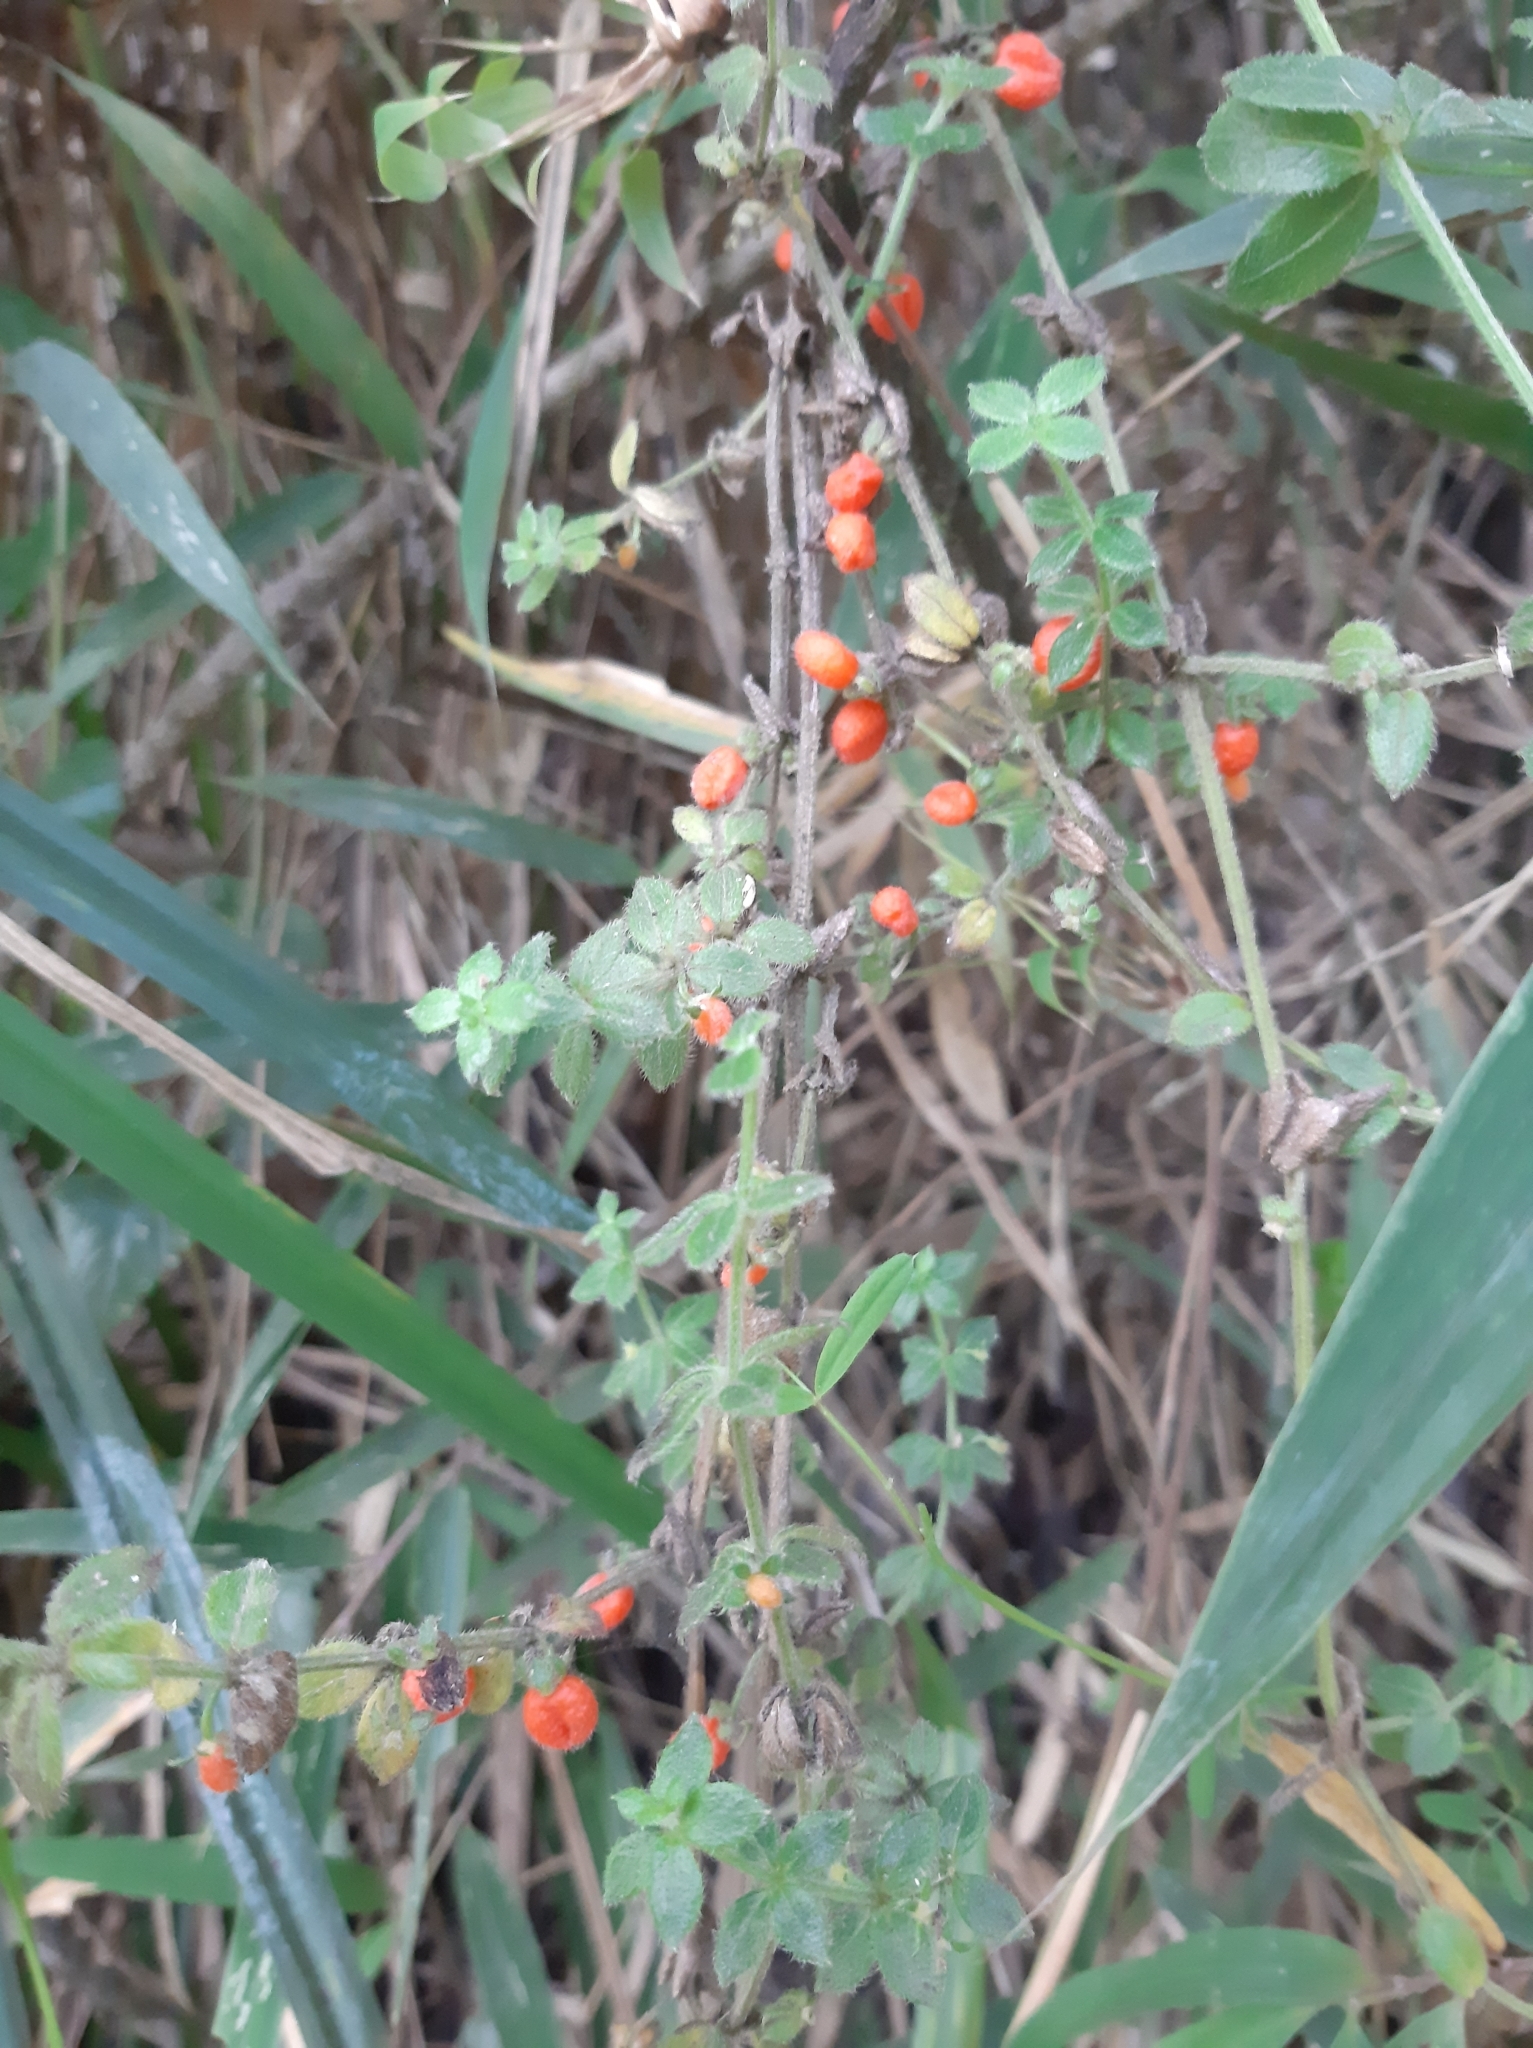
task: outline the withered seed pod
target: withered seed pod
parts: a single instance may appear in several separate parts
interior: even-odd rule
[[[448,1647],[421,1669],[419,1681],[420,1694],[423,1707],[434,1715],[455,1713],[463,1706],[466,1687],[465,1669],[455,1651]]]
[[[760,1752],[765,1765],[778,1777],[788,1777],[804,1769],[816,1776],[825,1775],[860,1753],[860,1742],[848,1702],[839,1688],[827,1680],[815,1679],[796,1700],[785,1683],[777,1686],[766,1696],[758,1721]]]
[[[245,1653],[231,1660],[229,1694],[229,1746],[242,1776],[260,1772],[286,1743],[298,1720],[298,1675],[295,1657],[284,1649]]]

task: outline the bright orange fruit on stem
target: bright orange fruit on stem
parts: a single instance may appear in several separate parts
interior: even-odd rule
[[[1075,623],[1073,616],[1065,615],[1047,620],[1039,629],[1031,645],[1031,655],[1035,676],[1047,679],[1050,654],[1055,642],[1066,629]],[[1102,640],[1098,634],[1081,668],[1058,686],[1061,694],[1083,687],[1095,678],[1101,670]]]
[[[775,265],[785,273],[791,271],[794,254],[794,236],[791,228],[783,228],[776,238],[773,252]]]
[[[241,1782],[241,1774],[233,1758],[218,1743],[201,1751],[197,1759],[198,1777],[205,1790],[225,1796],[236,1790]]]
[[[608,1630],[616,1628],[629,1616],[635,1603],[635,1595],[632,1586],[622,1585],[613,1588],[610,1592],[587,1602],[596,1616]],[[597,1571],[577,1588],[577,1598],[587,1596],[607,1581],[609,1574]]]
[[[891,272],[886,294],[868,313],[868,325],[879,338],[887,342],[894,342],[895,332],[891,315],[909,332],[914,333],[920,326],[924,313],[925,301],[924,290],[917,278],[909,272]]]
[[[835,512],[864,512],[884,483],[884,470],[877,460],[858,450],[832,470],[827,477],[823,493]]]
[[[775,1578],[765,1572],[755,1572],[746,1579],[744,1589],[748,1600],[760,1610],[769,1611],[779,1608],[783,1600],[782,1590]]]
[[[840,571],[845,574],[869,570],[875,565],[877,558],[876,536],[871,522],[863,512],[836,513],[828,522],[824,536],[825,545]]]
[[[1010,107],[1022,111],[1035,110],[1057,97],[1061,89],[1064,73],[1064,64],[1035,33],[1017,30],[1000,39],[993,58],[994,64],[1005,68],[1012,74],[996,88],[997,97]]]
[[[961,826],[970,822],[978,811],[978,796],[966,781],[951,780],[937,784],[923,798],[923,810],[933,823],[947,827]]]
[[[699,761],[692,772],[690,784],[693,801],[700,808],[709,812],[731,804],[744,788],[749,775],[748,763],[738,749],[727,745],[714,749]]]
[[[710,1738],[711,1744],[712,1769],[716,1771],[722,1766],[731,1752],[731,1745],[719,1733],[719,1717],[715,1715],[698,1716],[702,1726]]]
[[[728,1033],[734,1021],[733,1013],[728,1004],[718,996],[707,996],[701,1000],[691,1019],[692,1032],[705,1044],[712,1046],[719,1045]]]
[[[905,938],[912,936],[918,928],[918,915],[912,899],[903,887],[892,885],[879,889],[871,899],[869,909],[873,921],[897,937]]]
[[[1223,777],[1227,799],[1234,805],[1243,802],[1250,796],[1250,778],[1248,772],[1243,771],[1237,774]]]
[[[858,657],[834,634],[819,629],[811,629],[800,632],[793,644],[794,658],[803,671],[823,686],[834,691],[845,689],[855,678],[859,669]]]
[[[569,1751],[583,1746],[595,1731],[599,1717],[598,1701],[588,1683],[575,1673],[566,1673],[549,1692],[528,1691],[523,1697],[521,1709],[524,1726],[535,1745],[548,1750]]]
[[[1221,721],[1216,724],[1213,734],[1213,752],[1220,774],[1227,779],[1240,776],[1254,764],[1260,751],[1260,731],[1252,721]]]
[[[769,1268],[764,1262],[756,1261],[749,1264],[746,1269],[745,1278],[747,1286],[757,1286],[768,1276]],[[727,1291],[732,1285],[733,1273],[732,1262],[726,1260],[720,1268],[719,1277],[720,1287]]]
[[[841,706],[830,723],[830,743],[838,758],[847,765],[864,762],[873,758],[884,744],[889,728],[887,711],[880,700],[873,698],[855,698]]]

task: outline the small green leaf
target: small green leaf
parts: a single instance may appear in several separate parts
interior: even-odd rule
[[[1379,179],[1375,172],[1365,172],[1328,191],[1300,195],[1281,203],[1263,223],[1227,272],[1225,287],[1230,304],[1240,309],[1259,310],[1308,298],[1334,283],[1365,240],[1378,209]]]
[[[1364,169],[1364,137],[1356,121],[1346,114],[1267,109],[1241,99],[1227,100],[1212,117],[1200,143],[1201,157],[1210,177],[1227,191],[1287,197],[1332,188]]]
[[[1387,692],[1369,691],[1365,698],[1368,755],[1375,774],[1390,797],[1395,800],[1413,786],[1425,771],[1437,742],[1432,704],[1426,693],[1416,688]]]
[[[1033,394],[1033,407],[1037,413],[1055,415],[1073,411],[1102,386],[1106,372],[1105,360],[1099,355],[1087,355],[1063,359],[1053,364],[1040,380]]]
[[[760,1890],[745,1893],[730,1906],[720,1923],[714,1947],[713,1962],[720,1983],[730,1983],[755,1971],[773,1943],[773,1902],[768,1894]]]
[[[421,1744],[412,1711],[404,1697],[398,1674],[391,1672],[379,1680],[368,1697],[358,1721],[355,1740],[359,1757],[380,1784],[387,1784],[400,1775],[414,1761]]]
[[[694,1853],[678,1844],[663,1844],[657,1847],[648,1890],[648,1895],[657,1933],[668,1948],[676,1948],[697,1922],[702,1909],[703,1891],[701,1874]]]
[[[1487,1976],[1487,1963],[1483,1945],[1471,1926],[1443,1906],[1429,1905],[1419,1913],[1414,1933],[1417,1949],[1428,1966],[1458,1998],[1473,1998],[1484,1984]]]
[[[8,1772],[17,1790],[37,1812],[45,1816],[57,1810],[62,1801],[63,1771],[63,1743],[58,1680],[46,1674],[21,1680],[16,1684],[5,1723],[5,1742]]]
[[[726,122],[731,129],[740,130],[748,119],[755,104],[765,67],[764,57],[754,44],[741,41],[711,60],[704,68],[704,77],[709,88],[716,96]]]
[[[392,196],[420,204],[429,204],[442,197],[447,188],[448,176],[445,163],[432,151],[403,140],[395,140],[380,148],[377,155],[380,182]]]
[[[1171,1019],[1170,1034],[1172,1042],[1186,1049],[1204,1049],[1230,1043],[1244,1035],[1252,1026],[1252,1015],[1247,1000],[1231,991],[1208,990],[1190,997],[1177,1008]]]
[[[1339,628],[1327,645],[1326,660],[1332,679],[1338,688],[1346,690],[1365,690],[1396,680],[1403,671],[1402,659],[1392,631],[1380,621],[1354,620]]]
[[[300,1663],[298,1678],[298,1713],[301,1720],[324,1720],[350,1711],[370,1690],[375,1676],[373,1668],[367,1665],[328,1670],[308,1670]]]
[[[153,1591],[159,1575],[159,1561],[144,1547],[132,1544],[77,1562],[53,1588],[45,1608],[44,1633],[51,1642],[64,1643],[77,1636],[93,1632],[128,1616],[135,1605]]]
[[[218,1574],[209,1582],[204,1599],[205,1616],[210,1634],[225,1650],[250,1650],[265,1639],[279,1589],[277,1574],[265,1559],[254,1559],[237,1569]]]
[[[818,1398],[830,1391],[842,1378],[890,1313],[907,1286],[914,1261],[909,1254],[898,1254],[884,1262],[863,1280],[844,1308],[838,1323],[824,1344],[815,1371],[815,1393]]]
[[[1337,111],[1379,120],[1396,108],[1397,83],[1386,69],[1363,58],[1303,52],[1262,56],[1238,68],[1226,81],[1230,94],[1259,106],[1297,110]]]
[[[695,304],[700,303],[682,268],[665,210],[662,167],[658,152],[651,147],[636,151],[623,165],[619,179],[619,196],[625,224],[641,257],[656,277]]]
[[[995,1947],[1014,1938],[1022,1925],[1024,1916],[1013,1894],[990,1877],[960,1872],[954,1877],[952,1889],[953,1906],[959,1917],[974,1935],[988,1947]]]

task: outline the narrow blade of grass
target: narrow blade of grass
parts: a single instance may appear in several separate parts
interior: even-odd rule
[[[0,1097],[271,1291],[423,1395],[461,1426],[635,1541],[647,1540],[662,1504],[654,1492],[629,1485],[615,1456],[362,1262],[337,1249],[319,1230],[239,1174],[225,1159],[110,1077],[89,1072],[71,1055],[70,1044],[6,995],[0,998]]]
[[[156,1604],[202,1658],[214,1654],[202,1614],[203,1578],[122,1388],[71,1290],[61,1257],[10,1154],[0,1152],[0,1313],[98,1548],[140,1541],[164,1558]],[[269,1772],[249,1780],[237,1795],[210,1803],[209,1820],[261,1942],[271,1955],[309,2048],[377,2048],[382,2019],[358,1968],[348,1929],[313,1841],[283,1775]],[[169,1717],[177,1740],[188,1756],[198,1741],[197,1717],[184,1710]]]

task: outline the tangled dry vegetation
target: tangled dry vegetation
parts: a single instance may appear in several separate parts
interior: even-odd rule
[[[240,653],[196,616],[117,671],[67,751],[84,807],[120,774],[116,843],[155,872],[234,910],[335,995],[383,1006],[415,1001],[478,947],[552,930],[561,953],[616,909],[619,892],[250,799],[219,778],[255,772],[369,776],[577,830],[659,868],[689,764],[664,748],[505,689],[441,637],[462,615],[450,488],[506,319],[548,338],[542,375],[515,393],[512,501],[603,507],[613,439],[638,421],[638,476],[660,480],[702,454],[765,390],[765,353],[746,327],[715,334],[747,292],[780,299],[769,217],[747,232],[673,137],[672,222],[702,305],[660,286],[621,239],[614,188],[594,186],[561,273],[525,216],[453,196],[431,209],[379,203],[369,109],[439,57],[440,10],[423,4],[129,4],[86,12],[11,0],[0,63],[0,270],[130,384],[218,521],[298,475],[353,477],[357,500],[327,538],[262,571],[271,617],[315,697],[253,723]],[[807,1293],[836,1301],[879,1257],[929,1244],[980,1255],[974,1308],[999,1320],[989,1399],[965,1409],[1010,1446],[1013,1474],[955,1515],[953,1541],[990,1588],[1025,1603],[1113,1539],[1145,1545],[1142,1567],[1099,1610],[1106,1647],[1175,1657],[1286,1403],[1286,1261],[1260,1228],[1255,1095],[1212,1054],[1196,1065],[1152,1034],[1184,991],[1177,967],[1109,911],[1095,1007],[1066,975],[1047,1002],[1015,961],[975,968],[922,952],[881,1009],[843,987],[838,1032],[851,1077],[820,1126],[837,1193],[806,1248]],[[1106,297],[1116,407],[1138,484],[1157,486],[1168,580],[1206,613],[1211,643],[1312,657],[1346,617],[1381,617],[1434,665],[1479,652],[1528,583],[1521,478],[1201,329],[1173,293]],[[1363,1040],[1445,1099],[1513,993],[1528,959],[1533,783],[1515,771],[1527,708],[1498,675],[1446,703],[1432,773],[1396,805],[1368,780],[1354,705],[1328,692],[1273,735],[1239,831],[1282,1023],[1298,1041]],[[330,405],[201,235],[118,154],[49,60],[82,70],[88,32],[115,88],[165,117],[262,203],[373,336],[428,422],[433,462],[399,474]],[[1065,105],[1079,154],[1040,166],[1081,235],[1080,270],[1180,219],[1163,194],[1122,189],[1159,149],[1194,143],[1228,67],[1264,44],[1263,8],[1084,0],[1048,23],[1072,61]],[[522,655],[623,664],[737,713],[741,677],[765,672],[768,599],[759,485],[697,487],[685,541],[602,566],[529,621],[492,587],[491,640]],[[598,2006],[632,2023],[649,1953],[616,1964],[591,1860],[600,1778],[537,1773],[520,1727],[506,1719],[471,1776],[440,1776],[431,1868],[476,1811],[542,1937],[566,2039],[589,2039]],[[578,1419],[596,1413],[613,1330],[552,1258],[479,1224],[398,1205],[365,1238],[366,1257]],[[1341,1651],[1429,1661],[1453,1648],[1445,1610],[1521,1635],[1533,1586],[1533,1485],[1519,1416],[1424,1517],[1413,1567],[1391,1552],[1339,1622]],[[1070,1654],[1021,1669],[969,1717],[1008,1805],[994,1856],[1029,1906],[1069,1859],[1109,1733],[1099,1676]],[[32,1899],[67,2038],[167,2038],[222,1977],[223,1916],[205,1904],[183,1979],[168,1910],[53,1886]],[[471,1607],[569,1583],[582,1534],[510,1465],[463,1441],[344,1505],[345,1561],[315,1579],[319,1618],[374,1609],[400,1546],[398,1503],[425,1501],[444,1471],[474,1478],[485,1552]],[[722,1173],[722,1109],[698,1095],[694,1072],[664,1097],[630,1069],[593,1126],[534,1072],[512,1086],[503,1129],[553,1170],[660,1218]],[[112,1354],[156,1445],[198,1458],[259,1304],[235,1270],[188,1254],[117,1325]],[[879,360],[920,421],[1024,252],[987,159],[937,160],[906,250],[929,308],[918,342]],[[232,1509],[407,1411],[402,1389],[314,1329],[300,1346],[236,1468]],[[822,916],[878,881],[921,887],[930,862],[887,754],[825,782],[816,887]],[[1214,962],[1230,949],[1200,805],[1105,761],[1093,793],[1153,849],[1164,914]],[[1353,1270],[1421,1143],[1402,1130],[1366,1165],[1322,1164],[1313,1181],[1322,1282]],[[600,1660],[621,1741],[645,1768],[676,1723],[682,1677],[642,1600],[637,1634]],[[917,440],[962,569],[1004,598],[1019,637],[1033,625],[1021,550],[976,525],[932,425]],[[63,603],[73,621],[154,571],[153,555],[101,492],[88,493]],[[1475,9],[1356,9],[1352,32],[1388,64],[1408,55],[1476,85]],[[462,1935],[448,1890],[428,1891],[409,2016],[417,2039],[454,2040],[463,2019]],[[1440,316],[1344,288],[1313,309],[1316,334],[1394,356],[1440,347]],[[0,531],[20,533],[49,493],[52,453],[29,413],[0,415]],[[409,1855],[406,1808],[348,1764],[342,1806],[357,1855],[388,1873]],[[876,1450],[899,1426],[898,1363],[873,1348],[841,1386],[844,1419]],[[1204,1888],[1263,1870],[1265,1824],[1253,1805],[1191,1852]],[[89,1795],[106,1831],[164,1833],[166,1779],[156,1769]],[[1363,1943],[1371,1937],[1335,1884],[1311,1867],[1272,1915]],[[5,628],[6,690],[38,687],[47,653],[43,606]],[[0,1574],[7,1626],[33,1629],[48,1572],[18,1556]],[[286,1154],[247,1163],[308,1215],[330,1192]],[[560,9],[522,0],[481,29],[558,41]],[[827,1467],[863,1509],[870,1545],[889,1534],[861,1476],[828,1441]],[[36,1457],[0,1468],[8,1506],[55,1499]],[[5,1444],[36,1445],[31,1404],[13,1376],[4,1397]],[[159,1092],[195,1130],[215,1115],[197,1084],[167,1079]],[[963,670],[926,714],[939,736],[978,695]],[[11,770],[36,785],[51,773],[42,732],[12,749]],[[15,969],[9,984],[47,1015],[65,1001]],[[96,956],[93,970],[132,1002],[138,978]],[[834,2040],[842,2009],[828,2000],[809,2038]],[[1148,1868],[1158,1837],[1141,1826],[1128,1855]],[[556,60],[569,86],[592,59],[573,49]],[[153,1720],[110,1743],[159,1742]]]

